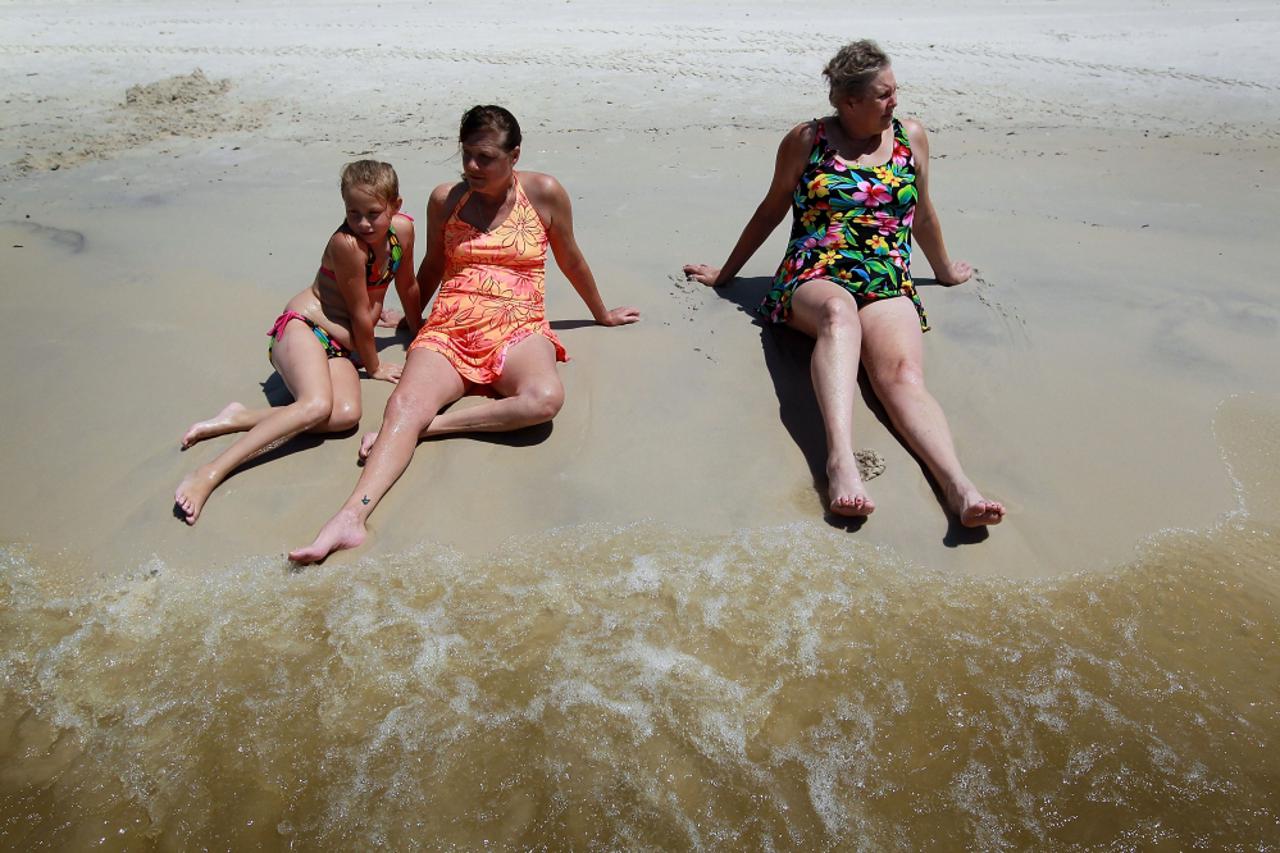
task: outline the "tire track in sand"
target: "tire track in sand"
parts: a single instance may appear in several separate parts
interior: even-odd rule
[[[643,56],[646,48],[628,44],[624,53],[608,49],[598,56],[584,55],[581,51],[541,50],[484,57],[471,50],[380,47],[361,48],[319,47],[299,44],[258,47],[249,46],[66,44],[28,45],[0,45],[0,55],[43,53],[59,55],[212,55],[332,58],[336,56],[354,59],[389,58],[498,66],[570,67],[584,70],[638,72],[737,82],[754,82],[767,79],[803,80],[815,75],[767,66],[727,67],[669,56]],[[1010,51],[978,45],[923,45],[901,42],[884,43],[891,54],[925,58],[939,54],[1004,64],[1032,64],[1125,78],[1169,80],[1218,88],[1242,88],[1265,92],[1280,92],[1280,84],[1260,80],[1218,76],[1182,70],[1089,61]],[[808,40],[789,32],[754,32],[748,38],[707,28],[703,31],[658,28],[643,30],[593,28],[558,28],[556,32],[652,39],[656,50],[670,50],[672,42],[732,44],[738,47],[715,47],[715,54],[751,56],[763,42],[794,54],[822,53]]]

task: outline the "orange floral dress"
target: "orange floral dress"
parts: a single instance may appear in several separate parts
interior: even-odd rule
[[[466,193],[446,221],[444,229],[445,269],[442,283],[431,312],[410,348],[426,347],[445,356],[464,379],[477,384],[490,385],[502,374],[508,349],[531,335],[540,334],[555,346],[557,361],[568,361],[566,351],[545,317],[545,271],[548,237],[542,221],[516,178],[516,201],[508,217],[491,231],[482,231],[461,220],[458,214],[471,195]]]

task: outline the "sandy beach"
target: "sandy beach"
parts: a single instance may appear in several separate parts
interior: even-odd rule
[[[0,255],[5,266],[0,351],[8,368],[0,423],[3,677],[0,847],[78,846],[117,830],[106,846],[474,846],[483,837],[522,847],[917,847],[948,838],[991,849],[1162,841],[1257,844],[1274,828],[1280,713],[1271,686],[1280,678],[1280,385],[1280,325],[1269,244],[1280,210],[1280,74],[1273,61],[1280,11],[1265,3],[906,3],[816,38],[814,23],[844,6],[535,2],[492,22],[471,8],[429,2],[364,4],[125,2],[0,4]],[[429,441],[374,516],[368,545],[294,574],[283,554],[309,540],[354,484],[359,431],[377,428],[391,385],[366,380],[358,433],[290,444],[223,483],[193,529],[173,517],[173,487],[229,438],[178,450],[185,427],[232,401],[284,400],[265,354],[267,327],[310,276],[342,212],[336,178],[344,161],[375,156],[397,166],[407,211],[421,220],[430,188],[457,175],[456,121],[475,102],[507,105],[525,126],[521,167],[556,174],[572,195],[577,236],[608,304],[639,306],[643,321],[620,330],[597,327],[561,274],[549,265],[547,313],[573,360],[561,368],[567,403],[551,425],[508,436]],[[855,444],[882,457],[873,518],[853,531],[824,518],[823,440],[802,336],[761,326],[754,315],[786,241],[781,227],[728,289],[685,282],[683,263],[721,263],[767,186],[778,141],[793,124],[829,111],[820,68],[844,39],[876,37],[894,59],[903,114],[929,127],[932,191],[950,251],[978,269],[965,286],[938,286],[920,255],[915,272],[931,323],[924,363],[970,476],[1011,514],[986,536],[960,532],[876,406],[858,406]],[[387,358],[403,360],[402,343],[381,329]]]

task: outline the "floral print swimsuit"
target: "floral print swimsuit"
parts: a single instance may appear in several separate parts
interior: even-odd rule
[[[889,161],[879,166],[859,166],[843,162],[827,139],[824,119],[815,119],[816,137],[810,157],[792,198],[793,224],[787,251],[759,311],[775,323],[785,322],[790,316],[792,298],[797,287],[809,280],[826,279],[844,286],[860,304],[879,299],[907,296],[916,307],[923,332],[929,329],[924,309],[910,277],[911,230],[917,198],[915,163],[905,130],[897,118],[893,120],[893,149]]]
[[[508,349],[533,334],[542,335],[554,345],[557,361],[567,361],[565,350],[546,319],[544,306],[546,258],[549,238],[537,212],[516,177],[516,202],[504,222],[488,231],[481,231],[460,218],[459,213],[472,193],[465,193],[444,225],[445,272],[430,315],[410,348],[426,347],[445,356],[464,380],[481,385],[491,384],[502,374]]]

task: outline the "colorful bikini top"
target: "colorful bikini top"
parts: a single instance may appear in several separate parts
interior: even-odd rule
[[[376,274],[375,265],[375,254],[372,248],[367,246],[366,273],[366,283],[368,289],[379,289],[388,286],[392,281],[401,261],[403,251],[393,228],[389,226],[388,233],[388,261],[385,268],[380,276]],[[336,273],[321,264],[318,272],[336,282]],[[335,233],[344,233],[355,237],[348,224],[344,222]]]

